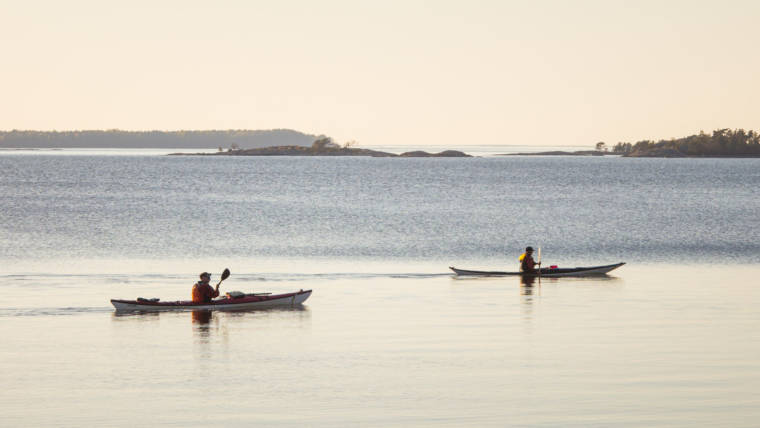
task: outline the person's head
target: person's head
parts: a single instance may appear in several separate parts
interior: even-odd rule
[[[204,272],[200,274],[200,277],[201,281],[206,281],[204,282],[210,281],[211,276],[210,273],[206,272]]]
[[[526,247],[525,252],[529,254],[533,252],[534,251],[532,247],[531,246],[527,246],[529,247]]]

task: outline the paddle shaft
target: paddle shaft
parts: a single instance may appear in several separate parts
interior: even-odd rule
[[[541,247],[539,247],[538,250],[538,256],[537,254],[538,262],[537,260],[538,268],[538,272],[539,292],[539,297],[541,294]]]

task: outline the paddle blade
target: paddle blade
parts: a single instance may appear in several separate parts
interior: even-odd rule
[[[223,280],[227,279],[230,275],[230,270],[226,268],[223,272],[221,276],[221,280]]]

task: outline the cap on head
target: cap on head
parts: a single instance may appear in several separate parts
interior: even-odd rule
[[[526,247],[525,251],[528,252],[532,252],[534,251],[532,247],[531,246],[527,246],[529,247]]]
[[[210,278],[210,273],[206,272],[204,272],[199,275],[202,280],[204,276]]]

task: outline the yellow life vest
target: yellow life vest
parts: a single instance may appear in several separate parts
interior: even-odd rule
[[[526,253],[524,253],[520,256],[519,257],[519,262],[522,263],[522,262],[526,256]]]

